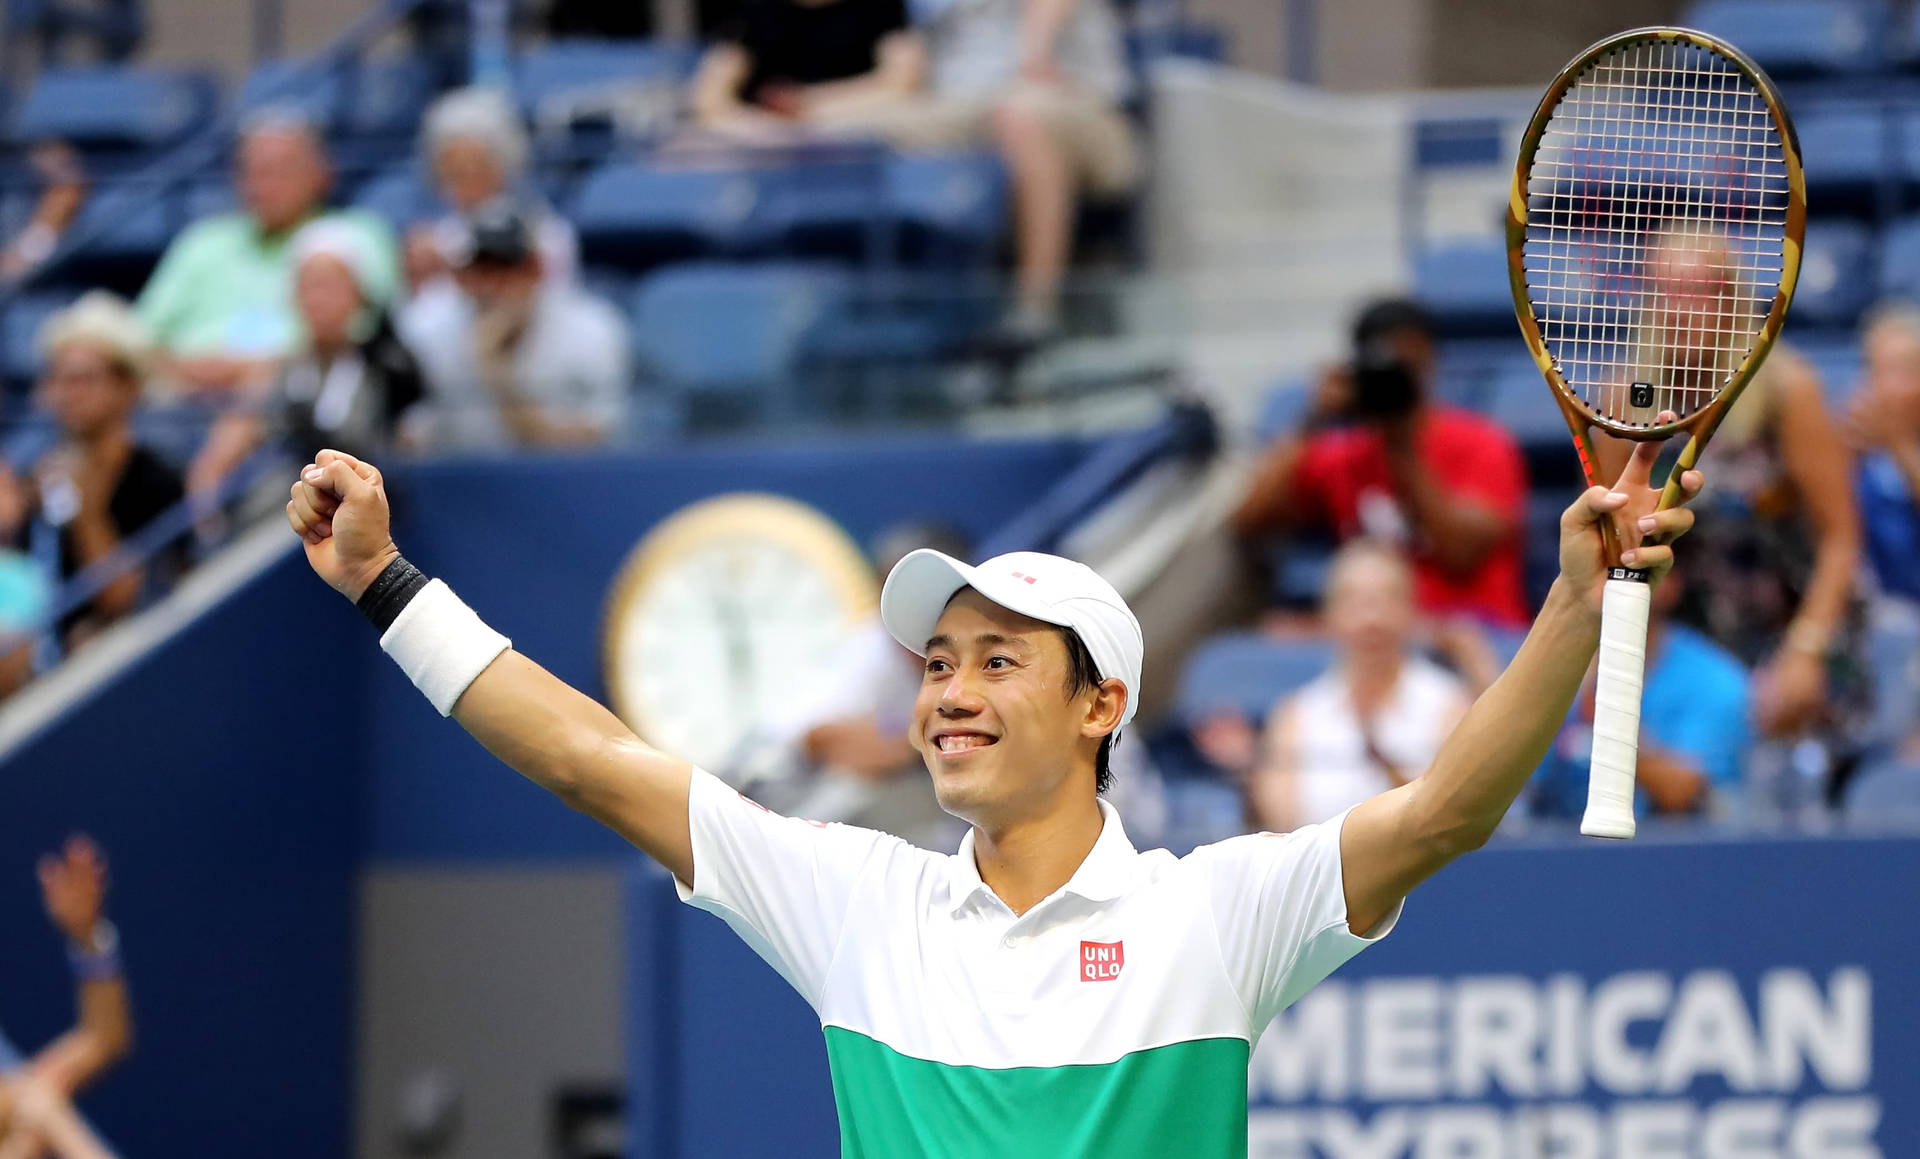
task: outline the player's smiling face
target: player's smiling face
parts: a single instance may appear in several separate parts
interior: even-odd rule
[[[1091,688],[1069,698],[1069,655],[1060,629],[1003,608],[968,588],[950,600],[930,641],[910,739],[928,765],[939,802],[946,811],[972,823],[990,825],[1044,812],[1083,760],[1084,726],[1095,694]]]

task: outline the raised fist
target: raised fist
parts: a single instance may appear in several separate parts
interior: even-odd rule
[[[291,527],[302,536],[309,565],[333,588],[354,601],[399,553],[390,535],[390,512],[381,474],[376,468],[340,451],[322,450],[293,485],[286,509]]]

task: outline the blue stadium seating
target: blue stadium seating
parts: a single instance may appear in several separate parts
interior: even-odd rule
[[[783,255],[883,261],[892,250],[892,224],[887,214],[884,157],[878,149],[803,151],[770,164],[757,165],[754,171],[758,196],[753,213],[755,241]]]
[[[1868,228],[1849,221],[1812,221],[1807,225],[1804,254],[1789,318],[1807,326],[1851,326],[1874,297],[1876,256]]]
[[[1870,100],[1821,102],[1796,109],[1794,116],[1811,207],[1816,213],[1849,206],[1867,206],[1894,165],[1894,125],[1880,102]]]
[[[995,156],[980,153],[898,154],[887,160],[884,183],[888,207],[899,228],[901,252],[910,260],[953,265],[992,259],[999,245],[1008,221],[1006,173]]]
[[[235,97],[235,107],[243,114],[265,108],[283,108],[297,110],[324,133],[332,130],[340,119],[343,100],[342,77],[336,72],[325,72],[297,80],[296,75],[309,66],[305,60],[283,60],[263,61],[248,74]]]
[[[1862,360],[1857,337],[1850,331],[1826,335],[1818,334],[1799,336],[1788,333],[1793,347],[1811,363],[1821,379],[1823,389],[1830,403],[1844,402],[1860,383]]]
[[[1309,377],[1302,375],[1290,375],[1269,387],[1253,423],[1252,434],[1257,443],[1262,445],[1295,431],[1311,406],[1315,385]]]
[[[622,90],[660,86],[678,86],[690,77],[698,59],[699,47],[689,42],[641,42],[561,40],[526,49],[514,62],[513,87],[525,113],[538,124],[569,121],[586,105],[599,106]]]
[[[1825,73],[1861,73],[1886,66],[1893,25],[1892,6],[1887,0],[1701,0],[1687,9],[1680,23],[1721,36],[1742,49],[1770,73],[1786,76]]]
[[[1870,767],[1847,786],[1843,810],[1849,821],[1856,824],[1877,825],[1920,818],[1920,767],[1889,762]]]
[[[398,229],[439,215],[446,211],[437,196],[424,182],[417,166],[409,164],[378,174],[363,184],[352,196],[351,205],[383,216]]]
[[[740,248],[749,240],[761,194],[755,173],[736,169],[663,169],[632,161],[607,165],[586,176],[573,198],[568,212],[579,233],[583,248],[601,262],[636,269],[679,258],[708,256]]]
[[[1513,310],[1504,240],[1494,239],[1449,242],[1417,253],[1413,260],[1413,283],[1415,296],[1434,313],[1443,331],[1457,334],[1508,332],[1514,327]]]
[[[204,124],[213,111],[216,89],[211,79],[198,73],[120,68],[78,67],[48,69],[40,74],[13,117],[10,136],[17,143],[57,138],[88,150],[152,149],[168,146]]]
[[[157,192],[149,188],[129,186],[105,186],[88,199],[72,229],[74,238],[90,235],[79,255],[91,260],[147,262],[156,261],[180,227],[177,197],[170,192]]]
[[[342,104],[340,128],[345,133],[357,135],[395,135],[410,138],[418,129],[424,108],[433,99],[434,79],[430,66],[418,57],[407,56],[362,61],[351,72]]]
[[[49,316],[70,304],[73,294],[61,292],[43,292],[22,295],[11,302],[0,319],[0,371],[11,388],[17,389],[31,382],[38,374],[40,361],[37,345],[38,331]]]
[[[1899,220],[1887,231],[1881,252],[1879,272],[1879,291],[1881,295],[1920,301],[1920,215]]]
[[[1220,712],[1236,712],[1253,722],[1263,721],[1277,701],[1315,678],[1333,662],[1332,644],[1323,638],[1279,639],[1259,632],[1237,631],[1215,635],[1200,643],[1185,660],[1175,694],[1174,715],[1179,723],[1190,726]]]
[[[703,425],[717,415],[722,423],[744,415],[773,416],[791,412],[797,397],[795,378],[810,332],[829,314],[844,307],[853,294],[852,278],[842,269],[814,264],[696,262],[662,268],[642,280],[634,292],[632,311],[637,356],[642,379],[681,399],[691,425]]]

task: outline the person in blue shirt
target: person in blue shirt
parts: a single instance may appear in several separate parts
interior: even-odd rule
[[[1649,625],[1648,660],[1643,697],[1636,802],[1637,814],[1699,814],[1731,802],[1741,793],[1743,760],[1752,742],[1750,674],[1735,656],[1701,633],[1668,617],[1680,596],[1681,572],[1677,571],[1655,594]],[[1591,675],[1562,730],[1534,776],[1530,791],[1535,816],[1578,819],[1585,809],[1592,738],[1593,690]]]
[[[1920,306],[1906,303],[1884,303],[1869,315],[1862,330],[1863,379],[1848,408],[1847,430],[1860,453],[1856,473],[1867,558],[1881,592],[1920,603],[1920,486]]]

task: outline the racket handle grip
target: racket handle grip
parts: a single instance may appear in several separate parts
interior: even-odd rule
[[[1605,583],[1596,685],[1588,801],[1580,827],[1583,835],[1619,839],[1632,838],[1636,831],[1634,800],[1651,588],[1644,578],[1612,578]]]

